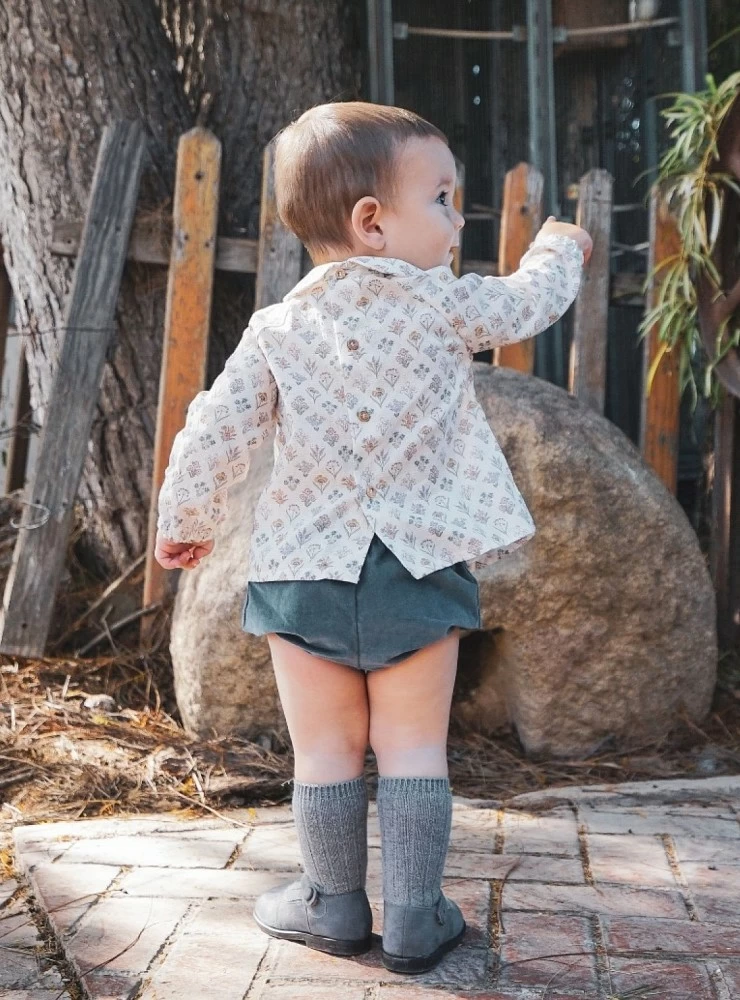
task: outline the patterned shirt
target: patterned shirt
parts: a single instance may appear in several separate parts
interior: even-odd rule
[[[255,506],[248,575],[254,581],[330,579],[357,582],[374,533],[379,537],[416,579],[463,560],[476,569],[515,550],[535,534],[535,525],[474,392],[472,359],[475,353],[530,338],[546,329],[566,311],[578,292],[584,255],[575,240],[562,236],[538,235],[516,273],[507,277],[455,276],[446,265],[424,270],[400,259],[362,256],[316,266],[279,303],[255,312],[240,342],[209,390],[198,393],[188,408],[185,427],[176,435],[158,502],[160,535],[168,540],[193,542],[211,539],[226,514],[228,489],[247,475],[251,451],[275,433],[273,471]]]

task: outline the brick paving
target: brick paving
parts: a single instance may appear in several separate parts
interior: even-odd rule
[[[461,906],[469,928],[463,943],[429,973],[406,977],[386,971],[380,960],[382,859],[376,807],[371,803],[368,827],[369,859],[367,887],[373,911],[376,940],[371,953],[343,960],[265,936],[251,917],[255,897],[268,888],[291,881],[299,870],[298,846],[289,806],[231,811],[222,819],[183,821],[168,815],[17,827],[14,832],[16,876],[0,882],[0,1000],[201,1000],[438,1000],[442,997],[487,1000],[605,1000],[643,997],[657,1000],[740,1000],[740,777],[547,790],[499,803],[456,798],[444,890]],[[53,962],[49,933],[66,962]]]
[[[0,868],[0,1000],[70,1000],[70,995],[65,988],[64,980],[38,926],[28,885],[20,878],[4,877]],[[0,850],[5,851],[9,848],[8,838],[0,835]]]

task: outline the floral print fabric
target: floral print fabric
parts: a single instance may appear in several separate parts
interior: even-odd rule
[[[553,235],[537,237],[515,274],[501,278],[467,274],[458,278],[445,266],[424,270],[396,258],[356,257],[315,267],[277,304],[255,312],[240,342],[211,388],[192,399],[183,429],[176,436],[159,498],[158,532],[168,540],[196,542],[214,537],[216,527],[225,517],[229,487],[247,476],[250,452],[274,434],[274,469],[257,502],[250,548],[250,579],[258,581],[331,579],[356,582],[374,533],[417,579],[462,560],[478,568],[515,550],[535,534],[535,525],[474,392],[472,358],[475,353],[535,336],[556,321],[573,301],[579,286],[584,255],[574,240]]]

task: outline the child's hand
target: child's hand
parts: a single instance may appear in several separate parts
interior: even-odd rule
[[[162,538],[157,534],[155,545],[155,559],[164,569],[193,569],[199,565],[200,559],[210,554],[214,546],[214,539],[201,542],[177,542]]]
[[[568,237],[574,240],[581,248],[584,254],[584,264],[589,262],[593,247],[593,243],[589,234],[583,229],[575,225],[562,222],[558,222],[554,216],[550,216],[541,228],[540,233],[544,235],[559,235]]]

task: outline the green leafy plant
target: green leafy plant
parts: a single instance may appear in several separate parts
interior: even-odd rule
[[[641,338],[657,327],[659,348],[649,370],[646,389],[649,394],[655,373],[666,351],[679,350],[679,382],[681,394],[690,385],[695,408],[698,396],[693,362],[702,343],[698,325],[698,286],[703,281],[708,282],[714,295],[722,295],[722,282],[713,258],[721,223],[724,204],[729,189],[740,195],[737,178],[730,174],[715,171],[718,158],[717,138],[723,122],[740,90],[740,75],[738,71],[718,86],[711,75],[707,77],[707,90],[695,93],[671,94],[676,103],[662,112],[669,125],[673,143],[661,159],[657,181],[678,226],[682,245],[679,253],[660,262],[647,277],[646,292],[657,275],[660,281],[653,306],[647,311],[639,329]],[[740,344],[740,320],[730,314],[722,320],[717,331],[715,357],[707,359],[703,382],[703,394],[717,406],[719,382],[712,370],[726,353]]]

